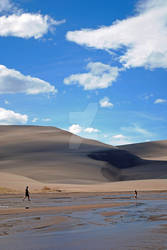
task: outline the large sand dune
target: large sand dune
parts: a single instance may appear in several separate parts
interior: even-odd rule
[[[165,179],[167,176],[167,141],[151,143],[138,144],[119,147],[115,147],[101,143],[97,141],[85,139],[72,134],[66,131],[51,127],[29,126],[0,126],[0,143],[1,147],[0,154],[0,187],[11,188],[18,190],[23,189],[27,184],[37,190],[41,189],[45,186],[55,190],[60,188],[65,190],[71,186],[72,190],[87,190],[96,190],[107,191],[112,184],[114,190],[126,189],[126,181],[152,179]],[[123,187],[120,187],[120,182],[114,184],[115,181],[124,181]],[[132,182],[127,182],[127,190],[129,190]],[[146,182],[144,181],[146,189],[147,190]],[[155,186],[158,186],[157,181]]]
[[[101,172],[101,168],[105,167],[105,162],[96,161],[88,157],[87,154],[91,152],[107,149],[112,147],[96,141],[87,140],[74,135],[66,131],[51,127],[20,126],[0,126],[0,143],[1,147],[0,156],[0,171],[24,176],[39,181],[50,183],[80,183],[84,182],[85,183],[102,181],[106,181],[106,179]]]

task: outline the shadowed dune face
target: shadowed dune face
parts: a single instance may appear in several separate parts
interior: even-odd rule
[[[121,169],[130,168],[135,166],[140,165],[145,163],[146,162],[137,156],[125,150],[111,149],[112,150],[108,150],[97,152],[93,152],[88,155],[90,157],[93,159],[103,161],[105,161],[111,165],[114,165],[116,168]]]
[[[167,178],[167,161],[164,160],[165,156],[164,158],[165,148],[164,150],[162,159],[160,156],[158,158],[158,153],[156,150],[152,153],[151,154],[151,149],[148,150],[150,154],[150,155],[154,155],[155,159],[154,161],[151,157],[146,158],[142,158],[143,154],[141,153],[142,149],[140,147],[140,154],[136,155],[135,155],[133,151],[133,147],[137,146],[132,144],[132,145],[123,146],[119,147],[116,149],[111,149],[103,151],[90,153],[89,156],[93,159],[101,161],[104,161],[108,163],[108,168],[106,168],[102,169],[103,173],[104,176],[109,179],[113,181],[138,180],[148,179]],[[144,145],[143,150],[148,147],[146,146],[148,145]],[[130,146],[131,151],[127,149],[129,149]],[[167,147],[166,150],[167,152]]]
[[[143,179],[157,179],[155,178],[166,179],[167,177],[167,140],[162,140],[164,141],[157,141],[142,143],[127,145],[119,146],[118,148],[122,150],[125,150],[134,155],[138,156],[139,158],[144,160],[142,164],[138,166],[134,166],[134,167],[130,169],[126,169],[123,174],[126,180],[127,176],[130,180]]]
[[[158,142],[154,145],[149,143],[138,145],[137,144],[119,147],[119,148],[104,144],[97,141],[85,139],[54,127],[26,126],[0,126],[0,143],[1,147],[0,154],[0,173],[7,173],[15,175],[27,177],[38,182],[45,183],[84,184],[92,184],[112,181],[145,179],[158,178],[167,178],[167,168],[165,152],[167,152],[167,141],[163,142]],[[163,156],[163,162],[159,157]],[[10,174],[10,180],[13,178]],[[161,151],[160,148],[159,143],[161,146]],[[156,151],[158,147],[159,151]]]

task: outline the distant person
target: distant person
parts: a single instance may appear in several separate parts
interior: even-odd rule
[[[137,194],[138,194],[136,190],[134,192],[134,199],[137,199]]]
[[[27,197],[29,202],[30,200],[30,194],[28,186],[27,186],[25,190],[25,195],[23,199],[23,202]]]

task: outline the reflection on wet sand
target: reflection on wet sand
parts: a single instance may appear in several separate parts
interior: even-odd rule
[[[44,250],[57,249],[107,249],[167,249],[167,241],[166,237],[167,227],[167,212],[166,193],[148,193],[144,192],[140,194],[138,201],[133,200],[131,193],[127,193],[79,194],[56,194],[34,195],[32,202],[22,202],[21,197],[16,195],[4,196],[0,196],[0,231],[0,244],[3,250],[7,249],[18,250],[30,249],[35,250],[40,249]],[[29,205],[29,209],[24,208]]]

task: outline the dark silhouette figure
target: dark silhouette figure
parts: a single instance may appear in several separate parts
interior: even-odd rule
[[[134,199],[137,199],[137,191],[135,189],[134,194]]]
[[[23,202],[27,197],[29,202],[30,200],[30,193],[28,187],[28,185],[25,190],[25,195],[23,199]]]

